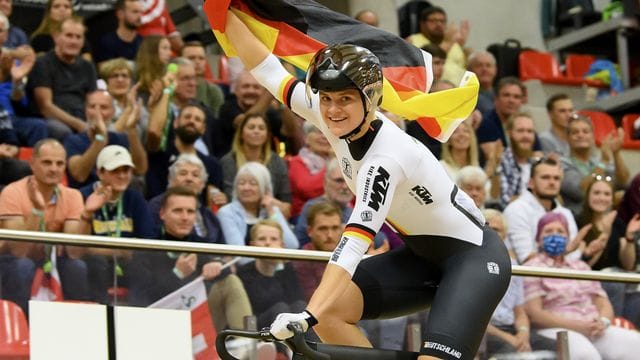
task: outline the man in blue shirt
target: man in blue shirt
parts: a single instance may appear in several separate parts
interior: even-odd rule
[[[84,187],[80,190],[85,200],[93,194],[99,201],[91,204],[87,203],[81,219],[90,224],[91,234],[119,238],[123,237],[144,238],[148,239],[154,237],[154,230],[151,215],[142,194],[130,188],[134,166],[131,156],[127,149],[118,145],[110,145],[103,148],[98,155],[96,164],[98,181]],[[103,303],[107,302],[107,288],[111,286],[113,270],[120,272],[125,268],[131,255],[131,251],[125,250],[99,249],[91,249],[84,259],[88,266],[91,290],[94,300]]]

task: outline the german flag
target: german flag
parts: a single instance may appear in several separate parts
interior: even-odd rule
[[[230,8],[275,55],[301,69],[306,71],[313,55],[328,44],[348,43],[365,47],[378,56],[383,67],[384,83],[382,108],[410,120],[416,120],[430,136],[443,142],[447,140],[458,124],[468,117],[475,108],[479,86],[478,80],[473,73],[467,72],[458,88],[427,94],[433,80],[430,55],[392,34],[359,22],[345,15],[338,13],[310,0],[206,0],[204,7],[214,34],[227,56],[235,56],[234,51],[224,34],[226,13]]]

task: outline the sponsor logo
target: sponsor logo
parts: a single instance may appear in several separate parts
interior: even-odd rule
[[[344,175],[350,179],[352,179],[352,167],[349,161],[346,157],[343,157],[342,160],[342,171]]]
[[[342,251],[346,244],[348,240],[348,238],[343,236],[340,242],[334,251],[332,255],[331,260],[333,262],[337,262],[340,256]]]
[[[377,174],[375,175],[371,189],[371,195],[370,200],[367,205],[374,210],[379,211],[380,205],[384,205],[386,198],[387,192],[389,185],[389,179],[390,175],[383,167],[379,166],[377,170]]]
[[[461,352],[457,350],[452,348],[449,346],[434,342],[426,341],[425,340],[423,348],[437,350],[435,351],[440,351],[459,359],[461,358],[462,354]]]
[[[373,217],[373,213],[371,211],[367,210],[366,210],[361,213],[361,218],[363,222],[368,222],[372,221]]]
[[[366,202],[368,198],[369,190],[371,183],[371,178],[373,174],[375,168],[376,167],[372,166],[368,169],[367,173],[364,186],[364,190],[362,200],[364,202]]]
[[[411,190],[410,195],[417,201],[422,205],[426,205],[431,203],[433,202],[432,198],[432,194],[430,192],[426,187],[419,185],[415,185]]]
[[[499,275],[500,271],[498,264],[494,262],[488,262],[487,264],[487,268],[489,273]]]

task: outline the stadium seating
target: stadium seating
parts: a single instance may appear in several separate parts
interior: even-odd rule
[[[23,310],[16,304],[7,300],[0,300],[0,318],[2,321],[0,325],[0,360],[18,360],[29,359],[29,333],[28,324]]]
[[[636,119],[640,118],[640,114],[626,114],[622,119],[622,127],[625,133],[622,147],[626,149],[640,149],[640,139],[634,139],[633,136],[634,131],[633,124]]]

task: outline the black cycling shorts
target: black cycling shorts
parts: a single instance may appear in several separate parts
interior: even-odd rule
[[[511,274],[511,263],[505,245],[494,231],[485,225],[482,245],[478,246],[458,239],[433,236],[410,236],[404,238],[406,246],[361,261],[352,279],[362,292],[364,299],[363,319],[390,318],[413,313],[431,307],[430,313],[421,353],[445,359],[473,359],[493,312],[507,290]]]

